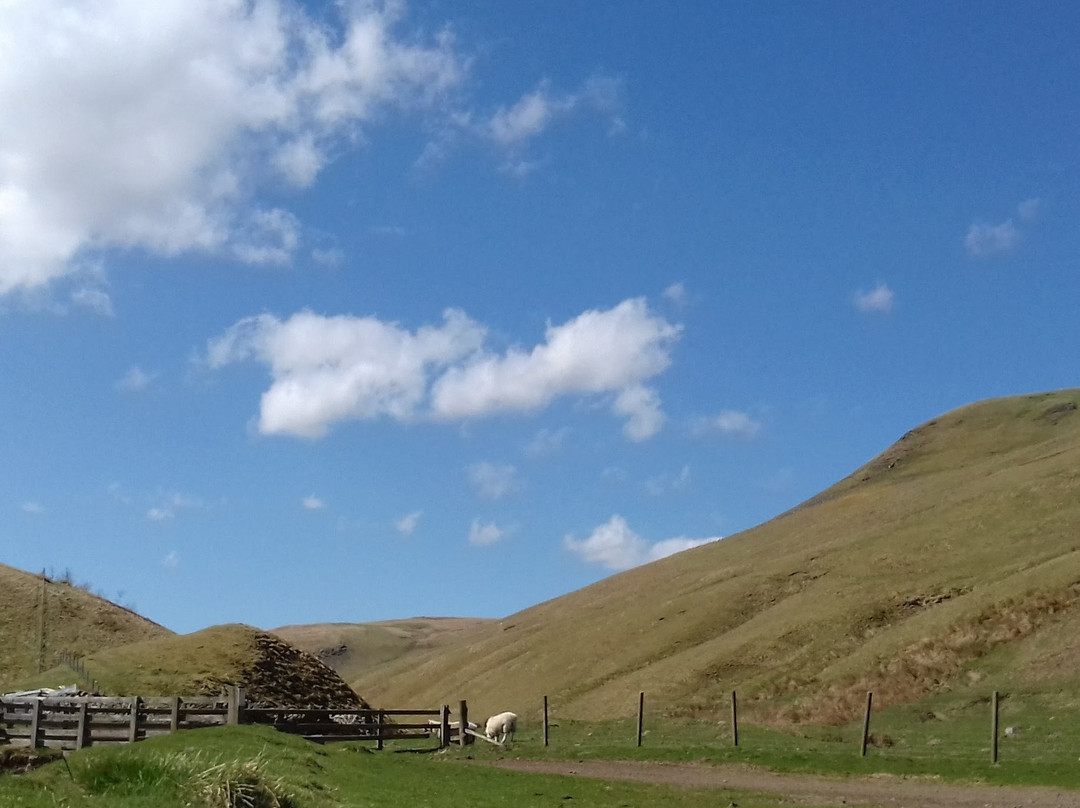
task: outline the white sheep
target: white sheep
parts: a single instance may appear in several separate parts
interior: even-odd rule
[[[501,744],[505,744],[508,740],[512,742],[516,731],[518,716],[512,712],[504,712],[488,718],[485,728],[485,734],[488,739],[494,740]]]

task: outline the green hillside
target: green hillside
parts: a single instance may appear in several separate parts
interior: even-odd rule
[[[468,698],[480,713],[512,708],[533,715],[540,695],[548,694],[562,715],[593,719],[627,714],[642,689],[655,709],[678,715],[714,715],[724,708],[729,691],[738,689],[748,712],[761,718],[837,722],[852,718],[870,688],[879,704],[913,701],[947,689],[988,685],[1033,689],[1080,687],[1080,555],[1080,390],[980,402],[948,413],[908,433],[884,453],[826,491],[768,523],[719,542],[623,573],[466,634],[453,647],[416,652],[373,668],[353,681],[355,689],[384,704],[428,704]]]
[[[84,656],[106,648],[129,643],[171,636],[169,630],[129,610],[64,581],[45,578],[0,564],[0,690],[4,690],[36,674],[41,668],[49,669],[56,665],[61,651]],[[74,683],[74,676],[68,670],[63,676],[63,683]]]

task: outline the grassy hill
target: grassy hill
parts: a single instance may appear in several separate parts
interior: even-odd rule
[[[171,636],[169,630],[137,614],[65,581],[47,579],[0,564],[0,691],[37,674],[40,666],[46,669],[54,667],[60,651],[84,655],[118,645]],[[69,671],[64,681],[69,684],[75,680]],[[42,609],[44,594],[44,616]]]
[[[103,650],[87,657],[84,663],[105,692],[118,694],[161,695],[220,695],[230,685],[244,686],[249,698],[268,706],[361,707],[367,706],[334,671],[313,656],[272,635],[246,625],[233,624],[217,626],[187,635],[165,637]]]
[[[27,687],[77,684],[76,672],[59,664],[59,652],[69,652],[81,657],[89,678],[96,680],[99,691],[112,694],[167,695],[218,695],[229,683],[244,686],[250,698],[274,706],[367,706],[338,675],[315,657],[278,638],[248,626],[236,625],[218,626],[181,637],[127,609],[71,584],[0,565],[0,692]]]
[[[631,713],[639,690],[648,691],[651,706],[674,715],[707,716],[722,712],[731,689],[738,689],[747,713],[776,720],[841,722],[855,715],[870,688],[878,704],[909,702],[949,689],[998,687],[1027,689],[1080,688],[1080,505],[1080,390],[985,401],[953,411],[912,430],[881,455],[806,503],[757,528],[622,574],[489,625],[469,628],[454,646],[415,651],[354,678],[353,687],[383,704],[437,704],[467,697],[479,713],[512,708],[531,716],[544,693],[562,715],[600,719]]]
[[[475,630],[491,624],[496,621],[474,618],[417,618],[358,624],[338,623],[284,626],[271,632],[297,647],[315,655],[347,680],[359,677],[371,670],[405,657],[454,645]]]

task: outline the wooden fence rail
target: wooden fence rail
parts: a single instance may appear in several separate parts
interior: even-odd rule
[[[78,749],[91,745],[130,743],[181,730],[228,724],[262,724],[318,742],[339,741],[374,741],[381,750],[385,741],[436,738],[442,747],[457,739],[459,723],[449,722],[449,709],[309,709],[248,707],[244,701],[242,689],[234,688],[228,699],[164,697],[154,698],[124,697],[0,698],[0,745],[7,743],[21,746]]]

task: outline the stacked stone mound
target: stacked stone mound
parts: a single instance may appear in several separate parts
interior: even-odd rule
[[[264,632],[259,632],[254,639],[256,652],[254,661],[245,664],[236,683],[208,677],[201,680],[199,689],[207,695],[218,695],[230,684],[244,687],[248,701],[271,707],[369,709],[370,705],[357,695],[335,671],[316,657]]]

